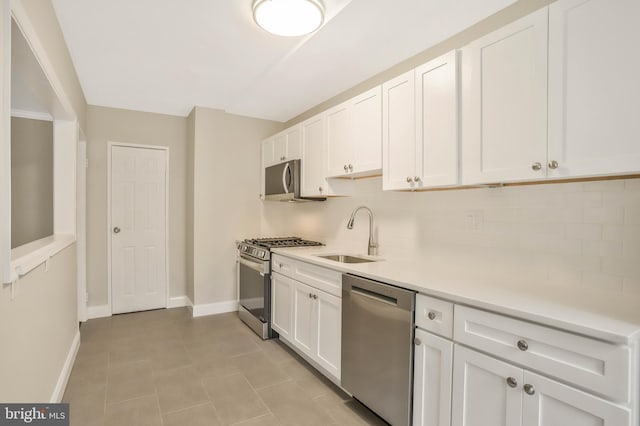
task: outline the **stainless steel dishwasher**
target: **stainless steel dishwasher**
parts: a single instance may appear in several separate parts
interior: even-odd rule
[[[411,419],[412,395],[412,382],[415,292],[345,273],[342,277],[342,334],[341,385],[357,399],[393,426],[409,426]]]

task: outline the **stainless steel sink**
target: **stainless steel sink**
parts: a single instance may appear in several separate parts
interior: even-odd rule
[[[378,261],[375,259],[370,259],[356,256],[341,254],[336,254],[332,255],[317,255],[317,257],[337,262],[344,263],[365,263]]]

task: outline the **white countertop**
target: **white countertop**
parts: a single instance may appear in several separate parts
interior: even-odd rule
[[[381,260],[376,262],[353,264],[345,264],[316,257],[320,254],[356,254],[341,250],[337,247],[305,247],[299,248],[273,249],[273,252],[296,259],[343,272],[350,273],[409,289],[428,295],[524,319],[616,343],[629,344],[640,338],[640,301],[625,294],[614,294],[593,289],[575,289],[541,285],[526,271],[507,270],[495,259],[483,259],[460,252],[429,253],[411,258],[393,258],[389,256],[380,256]]]

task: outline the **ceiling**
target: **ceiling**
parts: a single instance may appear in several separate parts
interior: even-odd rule
[[[287,38],[270,35],[259,28],[252,20],[251,0],[52,0],[88,103],[94,105],[186,116],[195,105],[225,110],[230,113],[280,121],[286,121],[322,102],[453,35],[514,2],[507,0],[324,0],[326,15],[324,26],[310,36]]]

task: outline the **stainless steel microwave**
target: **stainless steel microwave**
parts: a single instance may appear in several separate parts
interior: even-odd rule
[[[273,165],[265,168],[265,200],[288,201],[296,202],[299,201],[323,201],[327,199],[323,197],[301,197],[301,160],[297,159]]]

